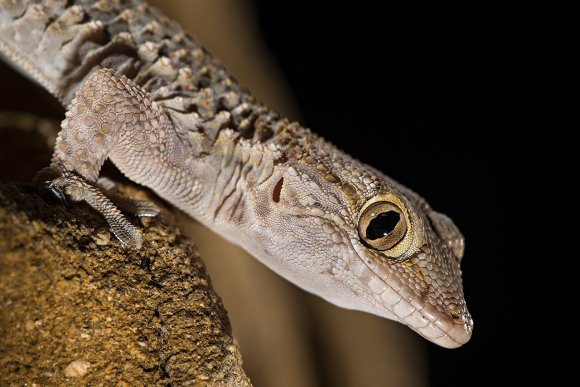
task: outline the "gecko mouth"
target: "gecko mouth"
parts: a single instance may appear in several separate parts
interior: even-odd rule
[[[377,302],[379,309],[375,314],[397,320],[406,325],[431,342],[446,348],[456,348],[468,342],[472,335],[473,323],[471,317],[464,304],[451,309],[450,315],[439,310],[433,305],[425,301],[423,297],[418,296],[395,276],[389,276],[390,285],[384,282],[376,273],[372,272],[369,279],[369,273],[363,270],[363,276],[359,275],[359,279],[365,279],[368,289],[372,291],[374,298]]]

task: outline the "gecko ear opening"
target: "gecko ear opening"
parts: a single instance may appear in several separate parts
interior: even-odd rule
[[[276,184],[273,191],[272,198],[274,202],[278,203],[280,200],[281,191],[283,186],[284,179],[282,176]]]

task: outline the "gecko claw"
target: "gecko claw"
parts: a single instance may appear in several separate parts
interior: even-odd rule
[[[57,202],[62,205],[67,205],[68,203],[65,196],[63,192],[50,181],[46,181],[39,184],[38,186],[38,190],[41,197]]]

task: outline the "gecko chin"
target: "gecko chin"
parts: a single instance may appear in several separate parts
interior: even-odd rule
[[[442,312],[438,307],[431,304],[426,297],[417,296],[407,285],[399,284],[392,287],[375,277],[372,281],[373,290],[383,289],[380,294],[375,293],[367,294],[370,302],[366,305],[359,304],[355,308],[386,318],[403,323],[426,339],[440,346],[447,348],[456,348],[468,342],[471,338],[473,325],[471,317],[464,304],[456,308],[451,312]]]
[[[472,336],[473,322],[464,302],[460,301],[456,304],[432,301],[437,291],[431,288],[426,295],[412,289],[412,285],[406,284],[393,274],[389,275],[384,272],[376,274],[365,265],[358,268],[358,274],[353,271],[359,285],[353,293],[353,287],[335,286],[335,292],[329,296],[327,292],[323,297],[328,301],[342,308],[362,311],[402,323],[433,343],[446,348],[456,348],[468,342]],[[380,279],[384,274],[386,280]],[[320,292],[312,291],[320,295]]]
[[[463,254],[463,238],[450,219],[429,209],[426,213],[408,212],[408,228],[404,238],[413,238],[403,256],[391,257],[364,242],[364,240],[351,239],[351,244],[356,254],[350,261],[349,268],[353,279],[359,284],[358,295],[352,297],[352,305],[341,305],[348,308],[362,310],[383,317],[403,323],[428,340],[445,348],[456,348],[468,342],[472,334],[473,323],[464,299],[461,278],[460,262]],[[365,299],[364,304],[359,301]]]
[[[337,292],[330,297],[324,297],[330,302],[344,308],[362,311],[399,322],[407,326],[429,341],[446,348],[456,348],[468,342],[472,336],[473,323],[464,300],[460,297],[448,300],[449,295],[442,296],[447,290],[431,286],[421,287],[420,283],[416,281],[417,277],[411,277],[414,272],[413,265],[414,259],[402,262],[375,262],[375,266],[367,264],[372,261],[368,260],[358,259],[350,265],[351,276],[350,284],[355,277],[359,286],[353,289],[350,285],[350,294]]]

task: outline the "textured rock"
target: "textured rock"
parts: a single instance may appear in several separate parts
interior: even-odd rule
[[[145,244],[141,250],[124,248],[110,235],[105,220],[84,206],[67,207],[44,201],[28,185],[0,184],[0,385],[18,385],[125,384],[130,385],[181,384],[216,384],[241,385],[250,384],[241,367],[241,358],[225,311],[211,284],[195,247],[175,229],[156,219],[142,223]]]

